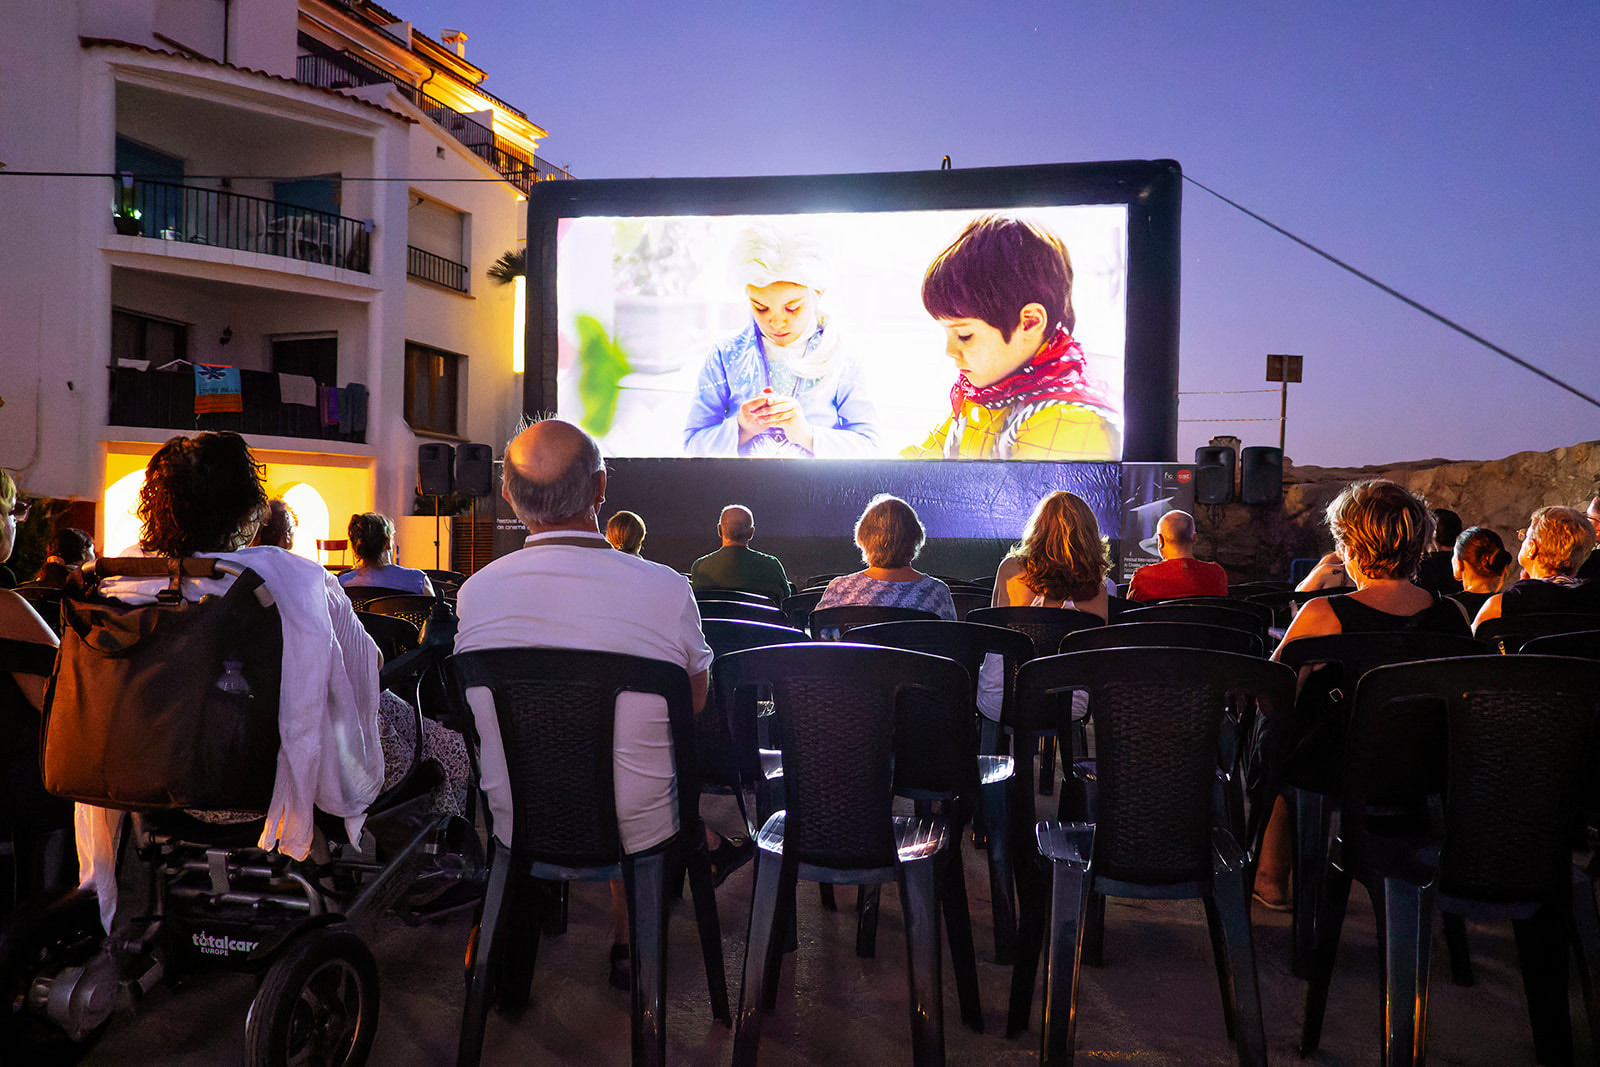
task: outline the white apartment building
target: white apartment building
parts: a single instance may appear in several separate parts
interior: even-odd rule
[[[36,6],[0,47],[0,96],[8,102],[0,140],[0,264],[6,280],[0,343],[0,459],[30,496],[79,502],[72,525],[89,525],[105,553],[122,551],[137,539],[129,509],[149,455],[173,434],[201,429],[238,429],[268,465],[268,492],[289,499],[301,522],[297,550],[313,556],[315,538],[340,538],[351,512],[377,510],[398,518],[413,513],[419,445],[430,442],[502,444],[520,412],[521,374],[513,366],[519,286],[497,284],[485,273],[502,253],[521,249],[529,182],[559,175],[534,155],[544,131],[481,87],[485,74],[465,59],[465,33],[437,41],[377,5],[358,0],[61,0]],[[195,364],[238,368],[242,410],[197,413]],[[401,553],[416,565],[433,566],[432,518],[425,537],[401,535]]]

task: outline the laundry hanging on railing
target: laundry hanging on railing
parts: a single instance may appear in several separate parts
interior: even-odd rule
[[[241,376],[238,368],[230,366],[194,364],[195,398],[195,414],[243,412]]]

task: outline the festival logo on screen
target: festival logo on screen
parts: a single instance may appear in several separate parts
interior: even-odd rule
[[[623,218],[590,216],[562,220],[557,247],[558,412],[594,432],[612,457],[698,456],[1064,460],[1117,460],[1122,454],[1127,271],[1127,209],[1121,205],[1074,205],[1007,210]]]

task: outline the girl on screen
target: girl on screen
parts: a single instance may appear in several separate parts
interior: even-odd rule
[[[947,331],[947,355],[957,364],[958,377],[950,392],[951,414],[920,444],[902,450],[905,458],[1068,460],[1111,460],[1121,456],[1120,418],[1103,382],[1091,376],[1082,348],[1072,337],[1075,320],[1071,298],[1073,270],[1066,247],[1053,233],[1027,220],[987,215],[974,220],[929,266],[922,287],[923,306]]]
[[[875,408],[864,394],[858,370],[820,306],[828,281],[827,266],[813,238],[760,223],[744,231],[734,244],[735,277],[744,282],[752,320],[743,331],[715,346],[702,367],[684,433],[685,453],[691,456],[841,457],[871,455],[879,452]]]

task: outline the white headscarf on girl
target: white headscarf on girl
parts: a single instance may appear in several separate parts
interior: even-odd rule
[[[763,342],[763,349],[769,358],[780,362],[799,378],[820,378],[829,372],[839,346],[837,330],[829,327],[819,308],[822,296],[832,283],[832,273],[813,234],[802,230],[784,230],[763,221],[746,228],[735,240],[732,251],[734,277],[743,285],[761,288],[780,281],[808,287],[817,294],[817,319],[813,334],[782,347]]]

